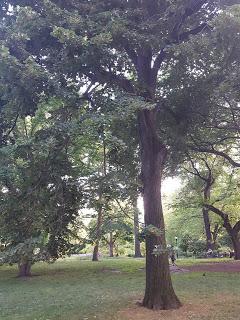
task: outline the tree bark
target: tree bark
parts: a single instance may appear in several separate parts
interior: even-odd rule
[[[99,247],[101,236],[101,231],[103,219],[103,206],[102,202],[104,198],[101,190],[102,186],[100,186],[99,195],[99,201],[100,205],[99,205],[97,221],[96,234],[96,242],[94,247],[92,261],[96,261],[95,262],[99,261]],[[103,160],[102,173],[103,177],[106,177],[107,172],[106,165],[106,147],[105,140],[103,137]],[[104,132],[103,135],[104,137]]]
[[[114,257],[114,247],[113,236],[112,232],[110,232],[109,241],[109,255],[110,257]]]
[[[18,264],[18,268],[19,272],[18,271],[18,276],[22,278],[25,277],[30,277],[31,275],[31,268],[32,264],[30,260],[28,258],[24,257],[22,257],[19,262]]]
[[[97,239],[97,243],[96,241],[93,252],[92,261],[97,262],[99,261],[99,242]]]
[[[158,310],[175,309],[179,308],[181,304],[174,291],[172,284],[169,267],[168,254],[166,246],[164,224],[164,220],[161,199],[161,186],[162,174],[167,152],[165,147],[160,141],[157,134],[156,125],[156,115],[155,110],[144,110],[139,113],[139,128],[141,148],[142,174],[145,223],[146,227],[153,226],[161,230],[161,235],[146,233],[146,285],[145,294],[142,305],[150,309]],[[154,255],[153,252],[157,245],[162,248],[158,255]]]
[[[203,216],[204,224],[206,239],[206,250],[208,251],[209,249],[212,250],[214,249],[212,235],[211,230],[211,226],[209,216],[209,210],[208,208],[204,206],[202,210]],[[206,181],[206,185],[204,189],[204,202],[206,203],[210,200],[211,192],[211,188],[214,182],[213,178],[212,177],[212,172],[208,166],[209,173],[207,178]]]
[[[101,204],[98,213],[97,221],[96,234],[96,240],[93,252],[92,261],[96,262],[99,261],[99,247],[101,235],[101,229],[103,217],[103,209]],[[99,200],[100,199],[101,202],[102,197],[100,194]]]
[[[239,233],[231,232],[231,234],[230,234],[233,245],[234,253],[234,259],[236,260],[240,260],[240,240],[238,234]]]
[[[217,240],[219,233],[221,229],[221,225],[216,223],[214,227],[214,229],[212,233],[213,247],[215,250],[216,246]]]
[[[210,223],[209,214],[209,210],[207,208],[203,208],[202,210],[203,216],[204,224],[206,239],[206,250],[212,249],[211,250],[215,249],[214,248],[213,245],[213,241],[212,236]]]
[[[139,212],[137,206],[137,200],[135,204],[134,202],[134,242],[135,252],[134,256],[135,258],[139,258],[142,257],[140,244],[139,237]]]

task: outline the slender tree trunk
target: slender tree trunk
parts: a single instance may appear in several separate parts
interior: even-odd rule
[[[32,264],[30,260],[25,257],[22,257],[19,262],[18,265],[18,272],[19,270],[18,275],[20,277],[30,277],[31,275],[31,268]]]
[[[94,248],[93,253],[92,261],[99,261],[99,247],[101,236],[101,231],[103,219],[103,203],[102,205],[103,198],[102,189],[101,191],[102,186],[100,186],[99,197],[99,201],[100,205],[99,207],[97,220],[96,235],[96,240]],[[107,167],[106,160],[106,147],[105,140],[103,137],[103,160],[102,173],[103,177],[106,177],[107,171],[106,165]],[[103,135],[104,137],[104,132]]]
[[[163,213],[161,199],[161,185],[162,175],[166,154],[166,148],[159,140],[155,126],[156,118],[155,110],[145,110],[139,113],[139,127],[141,147],[142,174],[145,223],[146,227],[153,226],[161,230],[160,235],[146,232],[146,285],[145,294],[143,302],[143,306],[154,310],[165,309],[175,309],[180,308],[181,304],[174,291],[172,284],[169,267],[168,254],[166,245]],[[154,255],[153,252],[157,245],[160,249],[158,255]]]
[[[238,236],[238,234],[237,234],[233,232],[232,231],[231,236],[230,234],[232,240],[234,252],[234,259],[236,260],[240,260],[240,240]]]
[[[203,216],[204,224],[206,239],[206,250],[213,250],[213,241],[212,237],[210,221],[209,216],[209,209],[205,207],[204,206],[202,210]],[[209,175],[208,179],[204,192],[204,202],[206,203],[209,201],[211,194],[210,195],[211,189],[211,187],[213,183],[212,175],[210,172]]]
[[[204,224],[206,239],[206,249],[209,250],[209,249],[213,250],[213,242],[211,230],[209,215],[209,210],[207,208],[203,208],[202,210],[203,216]]]
[[[137,200],[136,203],[134,205],[134,240],[135,252],[134,257],[137,258],[142,257],[140,244],[139,237],[139,211],[137,207]]]
[[[96,262],[99,261],[99,241],[97,240],[95,244],[93,252],[92,261]]]
[[[116,257],[120,256],[119,255],[118,244],[115,244],[114,246],[116,254]]]
[[[213,231],[212,234],[213,245],[213,249],[217,248],[216,247],[216,246],[218,235],[221,229],[221,225],[217,224],[216,223]]]
[[[112,232],[110,232],[109,241],[109,255],[110,257],[114,257],[114,247],[113,236]]]
[[[99,261],[99,246],[101,235],[101,230],[103,215],[103,210],[102,206],[101,206],[98,212],[97,222],[96,233],[96,240],[93,252],[92,261],[96,261],[95,262]],[[101,198],[102,200],[101,194],[99,198],[101,202]]]

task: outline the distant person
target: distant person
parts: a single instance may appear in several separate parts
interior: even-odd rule
[[[170,252],[169,256],[170,255],[171,262],[173,266],[175,265],[176,257],[175,253],[174,248],[175,247],[171,246]]]

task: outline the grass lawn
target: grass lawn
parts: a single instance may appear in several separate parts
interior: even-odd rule
[[[26,280],[17,279],[15,267],[0,267],[0,320],[92,320],[96,319],[117,320],[149,319],[190,320],[235,320],[240,319],[240,273],[206,273],[205,277],[201,272],[194,272],[177,274],[173,274],[173,280],[176,291],[184,306],[179,312],[163,312],[159,313],[146,311],[142,308],[135,306],[135,302],[142,297],[144,289],[144,271],[138,269],[144,266],[144,259],[106,259],[98,263],[95,263],[77,258],[71,258],[49,265],[42,262],[34,266],[33,273],[38,275]],[[180,264],[185,266],[198,262],[195,260],[183,260]]]

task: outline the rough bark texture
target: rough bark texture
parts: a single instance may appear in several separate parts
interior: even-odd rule
[[[18,269],[19,271],[18,276],[21,277],[30,277],[31,275],[31,270],[32,262],[25,258],[23,258],[19,261],[18,265]]]
[[[162,230],[161,236],[146,233],[146,285],[145,294],[143,302],[143,306],[154,310],[167,309],[174,309],[179,308],[181,304],[176,295],[173,288],[170,274],[168,258],[168,253],[166,249],[166,245],[164,227],[164,222],[161,199],[161,187],[162,173],[166,156],[166,149],[164,145],[162,145],[157,135],[155,124],[156,122],[156,115],[154,110],[144,110],[139,115],[139,123],[141,147],[142,169],[143,193],[144,204],[145,222],[146,227],[152,225]],[[153,252],[156,246],[161,246],[162,252],[158,255],[154,255]]]
[[[113,236],[112,232],[110,232],[109,239],[109,255],[110,257],[114,257],[114,247]]]
[[[139,212],[137,206],[137,201],[134,206],[135,206],[134,211],[134,240],[135,252],[134,256],[135,258],[139,258],[142,257],[140,244],[139,237]]]

